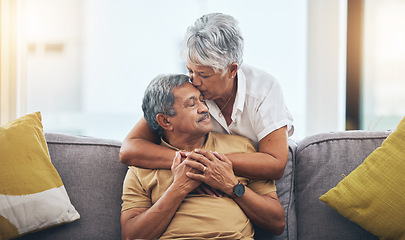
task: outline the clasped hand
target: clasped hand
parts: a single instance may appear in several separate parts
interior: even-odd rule
[[[215,152],[205,150],[201,149],[197,149],[191,152],[180,152],[181,158],[181,162],[192,169],[192,170],[186,172],[186,176],[191,179],[200,182],[202,182],[211,187],[211,189],[204,187],[203,183],[197,191],[212,195],[221,196],[220,191],[228,195],[232,194],[233,188],[238,182],[238,181],[233,171],[232,163],[225,155]]]
[[[182,161],[182,157],[180,153],[176,152],[171,168],[171,169],[173,176],[173,184],[178,185],[179,189],[183,190],[185,194],[187,194],[192,191],[196,188],[201,184],[201,181],[190,178],[187,175],[187,173],[192,172],[196,172],[198,171],[188,166]]]

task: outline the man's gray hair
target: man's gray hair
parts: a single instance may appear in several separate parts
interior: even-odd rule
[[[190,26],[187,31],[182,44],[181,53],[186,62],[190,62],[197,65],[201,65],[213,67],[215,71],[221,70],[227,68],[234,62],[241,66],[243,59],[244,41],[236,19],[228,15],[220,13],[211,13],[203,16],[195,21],[194,25]]]
[[[156,116],[160,113],[171,116],[174,116],[176,113],[173,106],[175,99],[173,92],[173,90],[184,85],[185,83],[189,82],[190,78],[186,75],[182,74],[172,74],[170,75],[160,75],[154,78],[150,83],[146,89],[144,95],[142,103],[142,109],[144,113],[144,116],[148,124],[151,128],[159,137],[163,136],[163,128],[157,123]]]

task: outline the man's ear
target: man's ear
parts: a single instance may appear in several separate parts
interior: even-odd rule
[[[167,116],[161,113],[159,113],[158,115],[157,113],[156,119],[157,123],[165,130],[169,130],[168,131],[172,130],[172,128],[173,128],[171,123]]]

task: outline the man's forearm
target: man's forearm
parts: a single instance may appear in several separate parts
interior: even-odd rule
[[[285,224],[285,217],[283,208],[278,200],[275,192],[265,195],[266,196],[259,195],[247,187],[245,188],[246,192],[241,198],[235,198],[234,200],[241,208],[253,223],[254,223],[266,230],[272,232],[276,234],[282,234]]]
[[[127,218],[122,228],[123,239],[154,239],[159,237],[163,234],[167,227],[170,223],[173,217],[181,203],[184,199],[186,195],[180,191],[172,185],[168,189],[156,203],[152,207],[145,211],[132,217]],[[126,212],[123,212],[124,218],[129,216],[125,216]],[[128,214],[132,214],[129,211]]]
[[[203,182],[213,188],[223,192],[229,196],[233,196],[234,186],[239,182],[232,169],[232,163],[225,155],[215,152],[200,149],[193,153],[189,153],[186,160],[182,162],[195,170],[202,172],[202,174],[188,172],[187,176],[192,179]],[[278,200],[275,192],[262,196],[245,187],[245,194],[238,198],[233,199],[253,222],[274,233],[279,234],[283,231],[285,223],[284,211]]]

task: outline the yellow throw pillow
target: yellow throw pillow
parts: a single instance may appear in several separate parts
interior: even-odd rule
[[[403,118],[394,132],[390,134],[380,147],[374,151],[353,171],[336,186],[319,198],[324,202],[336,210],[344,217],[354,222],[381,239],[405,239],[405,118]]]
[[[26,115],[5,125],[0,128],[0,239],[7,239],[16,237],[26,233],[77,220],[81,217],[71,203],[59,174],[54,167],[51,161],[43,131],[40,112]]]

